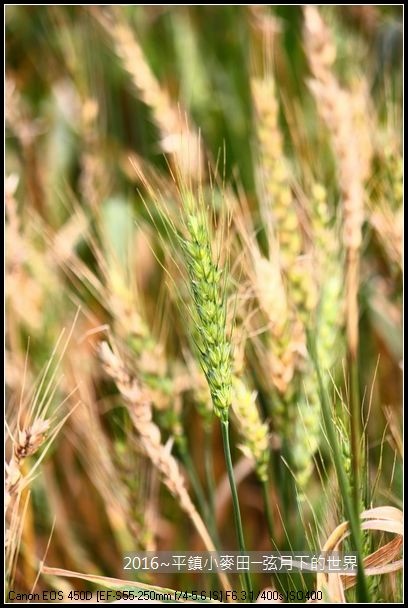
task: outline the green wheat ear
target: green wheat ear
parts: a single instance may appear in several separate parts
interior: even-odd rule
[[[233,376],[233,394],[234,398],[233,407],[236,416],[238,429],[243,442],[241,449],[254,463],[257,476],[262,483],[267,483],[268,479],[269,451],[269,433],[267,423],[262,421],[256,402],[257,397],[256,392],[250,390],[242,379],[235,375]]]
[[[222,282],[223,272],[213,260],[210,237],[207,220],[197,207],[191,195],[187,195],[185,203],[187,214],[185,225],[186,229],[186,236],[181,239],[190,282],[190,287],[193,303],[193,315],[195,322],[195,341],[197,346],[198,356],[209,386],[215,414],[223,420],[228,420],[228,412],[232,399],[232,376],[231,345],[227,338],[226,325],[226,304]]]
[[[227,313],[224,276],[223,270],[214,261],[208,221],[201,192],[198,193],[198,201],[189,190],[181,192],[185,218],[184,222],[185,228],[184,235],[180,237],[188,274],[193,305],[192,312],[195,325],[194,334],[199,360],[207,380],[215,413],[220,418],[226,466],[230,485],[238,544],[241,552],[246,552],[237,488],[234,475],[229,436],[229,410],[232,403],[232,368],[231,343],[228,338],[226,329]],[[249,595],[253,591],[251,577],[248,571],[242,575],[242,584]]]

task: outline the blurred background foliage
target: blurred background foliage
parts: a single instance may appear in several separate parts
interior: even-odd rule
[[[7,6],[5,11],[6,43],[6,97],[7,331],[7,412],[12,418],[21,396],[24,367],[27,385],[33,385],[49,359],[63,327],[71,327],[78,305],[82,308],[61,365],[64,378],[54,394],[61,401],[67,397],[68,411],[78,399],[87,403],[88,414],[73,413],[49,449],[41,474],[31,486],[32,498],[23,525],[15,575],[19,588],[30,590],[56,515],[55,528],[46,563],[81,571],[122,577],[120,553],[138,546],[168,548],[187,546],[189,537],[182,515],[169,496],[158,506],[158,481],[133,446],[127,418],[115,389],[98,368],[92,345],[93,329],[109,324],[114,335],[144,360],[136,369],[159,394],[156,416],[166,438],[175,434],[167,381],[177,376],[186,342],[183,321],[174,298],[168,298],[165,272],[160,265],[168,257],[155,233],[160,222],[153,208],[146,210],[146,194],[135,167],[166,185],[171,164],[162,153],[172,149],[172,141],[158,118],[151,91],[141,91],[121,54],[120,38],[112,24],[122,24],[134,37],[128,55],[141,79],[147,64],[167,100],[202,138],[204,163],[218,164],[220,179],[237,195],[244,193],[250,209],[257,208],[257,164],[251,80],[271,68],[265,51],[263,27],[270,28],[280,124],[293,181],[304,192],[315,180],[325,185],[335,218],[340,196],[336,175],[336,162],[327,132],[317,117],[315,102],[307,84],[310,74],[302,37],[303,19],[301,6],[192,6],[128,6],[124,7],[34,6]],[[341,85],[351,89],[363,79],[368,88],[373,115],[364,117],[374,133],[371,171],[366,184],[367,220],[364,225],[360,295],[360,380],[366,411],[369,407],[370,475],[375,479],[377,466],[381,465],[380,503],[401,506],[402,468],[398,452],[401,422],[402,275],[394,233],[394,219],[402,219],[402,6],[324,6],[319,9],[331,30],[337,49],[335,71]],[[259,521],[262,508],[254,479],[247,478],[240,487],[249,545],[255,549],[268,547],[267,535]],[[184,396],[183,420],[192,455],[202,477],[200,442],[203,436],[191,397]],[[327,509],[333,514],[326,524],[337,524],[329,495],[320,500],[317,475],[310,487],[310,502],[319,521]],[[217,429],[213,436],[215,476],[218,481],[224,472]],[[130,337],[126,328],[127,318],[142,311],[141,330]],[[288,514],[288,529],[298,529],[297,509]],[[142,505],[153,504],[154,533]],[[62,585],[61,581],[43,575],[38,585]],[[230,547],[235,536],[226,527],[222,545]],[[188,579],[163,581],[180,589],[190,584]],[[127,258],[130,241],[135,252],[130,264]],[[340,364],[335,381],[345,382]],[[261,229],[261,218],[254,213],[255,226]],[[277,535],[284,547],[285,535],[282,529]],[[75,397],[68,396],[77,385],[81,387]]]

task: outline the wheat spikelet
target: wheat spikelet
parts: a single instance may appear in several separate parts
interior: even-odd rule
[[[268,425],[261,420],[260,414],[256,404],[256,392],[251,392],[247,387],[244,381],[236,376],[233,376],[233,410],[235,414],[239,431],[243,442],[242,448],[244,453],[248,455],[254,463],[256,472],[260,481],[266,482],[268,478],[269,444]]]
[[[292,301],[296,307],[298,316],[305,325],[309,322],[311,314],[315,309],[318,297],[316,285],[316,280],[314,275],[311,257],[305,255],[296,260],[287,271],[287,279],[290,286],[289,294]]]
[[[293,315],[289,303],[282,270],[279,261],[278,247],[272,237],[270,243],[268,256],[263,255],[255,238],[249,232],[246,219],[240,211],[234,214],[234,218],[240,238],[246,243],[245,254],[242,259],[243,263],[243,272],[248,278],[248,286],[243,285],[242,302],[255,301],[261,314],[254,318],[251,329],[258,333],[258,323],[266,327],[262,330],[263,340],[253,340],[257,353],[257,361],[261,368],[263,380],[265,384],[265,390],[276,390],[280,397],[272,400],[273,415],[273,426],[278,433],[283,433],[286,423],[286,406],[290,400],[286,400],[285,405],[283,397],[291,391],[291,383],[296,371],[299,357],[305,350],[305,337],[302,325]],[[247,316],[246,308],[242,315]]]
[[[324,371],[330,369],[339,355],[337,345],[339,330],[342,324],[342,301],[343,279],[339,263],[340,253],[334,228],[330,226],[331,221],[325,187],[316,181],[312,186],[308,208],[314,247],[313,259],[316,264],[319,290],[319,295],[315,325],[317,351],[319,364]],[[317,449],[320,435],[321,407],[316,374],[307,355],[303,360],[297,398],[297,407],[289,410],[292,417],[289,424],[293,429],[293,435],[291,439],[291,460],[302,499],[313,469],[313,457]],[[328,380],[329,375],[325,372],[324,377],[325,384]]]
[[[271,258],[267,258],[259,254],[258,250],[254,246],[253,251],[253,259],[252,282],[256,297],[267,320],[270,333],[267,338],[268,353],[267,360],[272,381],[278,391],[282,394],[286,393],[294,376],[302,343],[304,344],[304,333],[301,324],[294,318],[290,311],[280,269],[278,263]],[[278,428],[283,426],[278,423]]]
[[[319,271],[324,272],[324,266],[329,255],[332,258],[337,249],[336,242],[330,232],[330,214],[328,205],[326,188],[320,182],[314,182],[311,189],[310,198],[310,204],[308,209],[309,213],[313,240],[316,254],[315,256],[319,266]]]
[[[340,254],[337,236],[334,229],[330,225],[330,214],[327,202],[327,192],[323,185],[315,181],[312,187],[310,201],[310,216],[313,239],[315,244],[315,257],[318,267],[319,285],[320,291],[316,324],[317,339],[316,341],[319,364],[323,370],[328,370],[333,364],[338,355],[335,347],[343,321],[343,274],[339,264]]]
[[[276,97],[274,79],[270,76],[263,79],[252,79],[252,95],[256,113],[256,129],[261,158],[263,193],[268,200],[276,223],[276,231],[280,247],[280,254],[285,268],[291,264],[300,254],[302,245],[300,236],[298,220],[289,182],[289,175],[283,151],[283,143],[278,121],[278,105]]]
[[[13,496],[18,496],[22,489],[24,484],[23,461],[37,452],[45,441],[50,425],[50,420],[44,420],[37,418],[33,423],[17,431],[17,437],[14,442],[12,456],[10,460],[6,465],[5,486],[5,504],[6,508],[10,505]]]
[[[292,416],[292,420],[289,421],[289,425],[292,429],[292,434],[289,438],[291,451],[290,455],[301,499],[307,487],[314,465],[313,457],[317,450],[320,432],[320,426],[321,414],[317,380],[313,372],[310,370],[302,376],[301,383],[297,399],[296,407],[291,409]]]
[[[316,304],[316,288],[308,259],[302,256],[302,238],[294,200],[291,189],[288,167],[284,155],[282,137],[279,127],[278,118],[278,106],[275,91],[274,81],[271,75],[263,79],[253,79],[252,84],[253,98],[256,111],[256,128],[260,152],[264,196],[268,200],[275,222],[275,230],[279,245],[279,253],[288,282],[288,294],[298,308],[301,317],[306,320]]]
[[[18,440],[14,446],[14,457],[17,463],[19,463],[24,459],[34,454],[44,442],[46,434],[50,426],[50,421],[38,418],[30,425],[21,430],[18,431]]]

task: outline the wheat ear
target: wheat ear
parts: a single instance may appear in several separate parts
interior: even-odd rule
[[[254,463],[256,472],[258,477],[261,482],[266,482],[268,478],[269,448],[269,440],[268,425],[262,421],[260,415],[256,402],[256,392],[250,391],[243,380],[235,375],[233,381],[233,410],[236,417],[238,429],[243,442],[242,450],[249,456]]]
[[[199,359],[208,383],[212,399],[215,414],[223,420],[227,420],[232,397],[232,378],[231,345],[227,337],[226,326],[227,313],[225,296],[222,281],[222,271],[213,260],[212,255],[208,225],[203,213],[199,211],[195,205],[193,196],[188,194],[183,198],[187,214],[186,222],[187,236],[182,243],[188,270],[194,307],[195,325],[195,337]]]
[[[255,124],[260,155],[261,167],[262,192],[261,199],[266,199],[274,219],[277,238],[279,242],[279,253],[283,268],[287,278],[290,297],[298,308],[302,320],[307,320],[316,303],[317,296],[315,282],[310,268],[305,268],[305,263],[309,262],[302,257],[302,239],[295,201],[292,192],[288,165],[284,155],[283,143],[278,120],[278,104],[276,96],[274,79],[271,74],[262,79],[252,79],[252,95],[256,111]]]
[[[156,124],[161,134],[161,144],[163,151],[174,155],[176,167],[180,169],[184,175],[195,178],[201,175],[202,168],[201,157],[197,152],[199,148],[199,136],[192,126],[187,124],[185,114],[171,99],[167,91],[161,86],[149,65],[142,49],[133,32],[124,20],[119,18],[114,11],[102,12],[95,8],[91,10],[93,15],[112,39],[116,53],[129,75],[142,100],[151,110]]]
[[[314,79],[309,83],[317,102],[318,109],[330,132],[337,161],[340,187],[342,192],[343,214],[343,242],[346,254],[346,321],[351,387],[351,430],[353,446],[354,478],[354,501],[356,512],[359,508],[361,433],[361,409],[358,381],[357,359],[359,332],[359,309],[358,304],[360,252],[364,214],[363,200],[364,196],[363,182],[365,169],[360,157],[360,147],[356,139],[356,130],[353,118],[351,95],[339,85],[332,71],[336,53],[329,31],[316,8],[308,5],[304,10],[305,21],[304,34],[306,52]]]
[[[181,193],[185,224],[185,236],[179,236],[189,277],[190,289],[193,304],[192,311],[195,324],[194,335],[199,360],[207,380],[215,413],[220,418],[226,466],[228,474],[233,504],[236,533],[240,551],[246,552],[238,495],[232,463],[229,433],[229,411],[232,401],[232,371],[231,342],[227,334],[227,307],[225,291],[225,279],[222,270],[214,260],[208,220],[201,189],[198,193],[198,199],[191,190],[184,188]],[[248,593],[252,592],[252,585],[250,573],[246,571],[243,575],[243,583]]]
[[[317,102],[318,109],[331,134],[338,167],[339,179],[343,200],[343,240],[346,251],[347,259],[346,285],[347,289],[347,332],[349,348],[352,356],[356,358],[358,343],[358,306],[357,299],[359,280],[359,253],[362,237],[362,224],[364,215],[363,202],[363,181],[366,169],[359,154],[360,146],[356,139],[356,133],[353,116],[351,95],[339,85],[332,71],[336,53],[329,31],[316,8],[308,5],[304,10],[305,19],[304,36],[306,51],[313,77],[309,84]]]

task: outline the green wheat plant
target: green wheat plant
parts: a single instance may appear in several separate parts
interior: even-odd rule
[[[52,593],[74,602],[96,591],[133,592],[159,604],[174,597],[191,603],[323,601],[329,603],[399,603],[403,597],[403,436],[402,432],[403,322],[403,17],[400,5],[141,6],[5,6],[5,455],[6,603],[15,600],[14,592],[34,601]],[[358,551],[357,573],[200,571],[198,553],[204,550],[220,553]],[[123,567],[123,555],[134,552],[190,552],[195,569],[171,573]],[[60,352],[61,334],[70,326],[70,338]]]
[[[195,192],[182,185],[179,190],[182,215],[182,231],[176,232],[176,241],[179,245],[187,272],[189,291],[191,298],[191,307],[187,307],[191,317],[192,339],[198,359],[207,381],[213,407],[214,415],[220,419],[225,459],[232,496],[235,524],[239,548],[242,553],[246,551],[241,514],[231,455],[229,428],[230,413],[233,397],[233,382],[231,333],[227,325],[227,298],[226,293],[228,276],[226,270],[221,267],[216,257],[210,223],[210,203],[206,203],[201,187]],[[243,576],[248,598],[253,590],[249,572]]]

